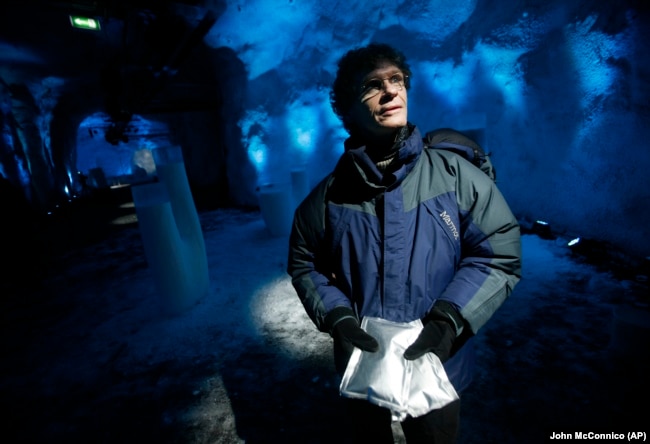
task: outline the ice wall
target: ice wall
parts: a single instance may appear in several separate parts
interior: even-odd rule
[[[257,166],[259,184],[289,181],[289,170],[297,165],[309,165],[311,186],[335,165],[345,134],[329,107],[328,94],[338,59],[348,49],[374,41],[388,42],[404,50],[414,71],[410,96],[410,120],[425,130],[442,126],[467,127],[485,124],[486,146],[499,173],[499,185],[520,218],[548,220],[556,230],[607,240],[637,254],[647,255],[650,250],[650,215],[647,170],[650,166],[650,151],[643,146],[650,137],[648,98],[648,15],[639,2],[490,1],[328,2],[313,1],[287,2],[253,0],[230,2],[204,42],[213,47],[231,47],[244,63],[248,75],[244,117],[238,122],[250,161]]]

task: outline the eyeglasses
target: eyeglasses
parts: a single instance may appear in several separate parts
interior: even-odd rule
[[[374,97],[383,91],[387,91],[385,85],[385,81],[388,81],[388,84],[397,91],[400,91],[404,88],[406,80],[408,77],[400,73],[396,73],[387,78],[379,79],[375,78],[367,81],[361,86],[360,93],[361,100],[364,101]]]

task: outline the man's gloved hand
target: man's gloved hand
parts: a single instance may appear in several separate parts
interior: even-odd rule
[[[340,321],[334,328],[333,333],[337,338],[343,342],[347,342],[359,348],[364,351],[371,352],[376,352],[379,347],[378,343],[375,338],[364,331],[356,320],[351,318],[347,318]]]
[[[355,346],[364,351],[371,352],[377,352],[379,345],[375,338],[368,334],[361,328],[353,311],[347,307],[337,307],[326,315],[325,322],[334,340],[334,355],[336,368],[339,373],[343,373],[352,354]]]
[[[444,301],[439,301],[435,303],[429,315],[424,319],[424,327],[420,334],[413,344],[408,347],[404,353],[405,360],[415,360],[429,352],[435,353],[443,364],[446,361],[450,358],[452,347],[457,336],[462,331],[463,325],[462,317],[452,305]]]
[[[359,348],[364,351],[373,352],[377,351],[379,347],[378,342],[361,328],[352,309],[345,307],[337,307],[327,314],[325,321],[329,328],[331,334],[334,339],[338,339],[344,343],[348,343]]]
[[[404,353],[405,360],[414,360],[419,358],[428,352],[432,352],[438,356],[443,363],[449,359],[454,340],[456,336],[451,326],[448,322],[439,320],[430,320],[425,324],[423,329],[414,343],[408,347]]]

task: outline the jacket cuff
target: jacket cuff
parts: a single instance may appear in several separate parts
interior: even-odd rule
[[[463,332],[465,321],[464,320],[458,311],[450,302],[439,300],[434,303],[433,308],[427,317],[427,319],[436,320],[441,320],[449,323],[452,328],[455,332],[457,338]]]
[[[340,322],[345,319],[350,318],[358,321],[356,316],[354,312],[351,308],[344,306],[338,306],[333,309],[325,315],[324,322],[327,330],[331,334],[335,326]]]

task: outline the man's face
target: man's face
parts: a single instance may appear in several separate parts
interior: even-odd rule
[[[395,130],[407,124],[407,91],[404,85],[405,77],[401,70],[393,64],[383,63],[374,70],[362,77],[360,85],[361,89],[358,97],[348,113],[348,117],[356,128],[360,130],[364,136],[377,137],[394,134]]]

